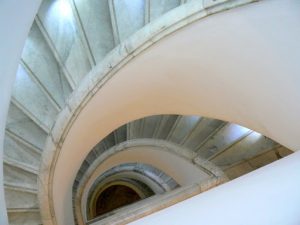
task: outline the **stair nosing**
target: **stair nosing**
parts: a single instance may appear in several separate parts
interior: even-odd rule
[[[5,156],[3,158],[3,163],[8,165],[11,166],[18,168],[31,173],[37,175],[38,175],[38,168],[33,167],[26,164],[10,158]]]
[[[4,188],[7,189],[16,191],[20,192],[24,192],[34,194],[38,194],[38,190],[33,188],[23,186],[15,183],[5,182],[4,183]]]

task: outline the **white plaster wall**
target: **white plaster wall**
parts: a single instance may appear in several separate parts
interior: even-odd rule
[[[299,191],[300,181],[300,176],[298,171],[300,170],[300,152],[296,152],[289,156],[239,178],[215,188],[163,210],[134,222],[129,224],[136,225],[161,225],[170,224],[175,225],[194,224],[217,225],[300,225],[300,195]]]
[[[158,148],[145,146],[139,147],[133,147],[120,152],[116,153],[104,161],[97,169],[93,174],[90,179],[90,186],[95,179],[100,175],[109,169],[118,165],[126,163],[135,163],[135,162],[148,164],[160,170],[165,172],[168,176],[172,177],[179,185],[183,186],[192,184],[209,178],[211,176],[202,170],[195,164],[192,164],[192,160],[189,160],[174,154],[170,152],[164,151]],[[178,168],[182,168],[179,171]]]
[[[57,162],[53,179],[53,201],[58,224],[73,224],[73,219],[71,202],[71,188],[78,168],[90,149],[100,140],[114,129],[131,120],[154,114],[194,114],[221,119],[243,125],[266,135],[294,150],[300,149],[299,135],[300,131],[300,103],[299,75],[300,67],[300,28],[299,24],[300,12],[300,0],[266,0],[235,9],[208,17],[187,27],[164,39],[131,61],[119,71],[96,93],[77,118],[64,142]]]
[[[7,219],[3,188],[3,142],[6,119],[9,104],[13,81],[14,81],[17,68],[26,37],[31,26],[32,22],[40,4],[41,0],[26,1],[10,0],[1,0],[0,3],[0,224],[7,225]]]
[[[145,146],[139,147],[132,147],[123,151],[116,153],[104,161],[99,166],[90,177],[85,187],[82,199],[82,211],[84,212],[86,203],[88,196],[88,192],[95,181],[99,176],[109,169],[121,164],[126,163],[143,163],[148,164],[162,171],[172,178],[181,186],[188,186],[193,184],[202,182],[210,178],[210,174],[206,173],[197,166],[187,159],[166,151],[164,151],[158,148]]]
[[[75,206],[77,203],[77,218],[83,218],[87,222],[86,214],[81,212],[86,212],[86,203],[91,186],[96,182],[96,179],[108,170],[118,165],[121,165],[127,163],[141,163],[152,166],[158,169],[174,179],[179,185],[187,187],[196,183],[199,184],[204,182],[213,177],[218,177],[224,180],[226,180],[225,176],[220,169],[209,162],[198,157],[195,163],[194,158],[198,155],[191,150],[185,149],[178,145],[161,140],[149,139],[139,139],[135,140],[131,140],[115,146],[106,151],[97,158],[85,173],[85,177],[81,181],[77,190],[77,196],[74,198],[79,201],[75,201]],[[78,224],[83,224],[83,221],[78,220]],[[78,209],[81,203],[81,211]]]

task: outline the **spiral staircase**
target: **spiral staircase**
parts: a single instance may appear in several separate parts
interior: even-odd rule
[[[38,198],[38,181],[41,158],[46,141],[58,115],[65,106],[73,92],[79,87],[84,78],[93,68],[116,50],[120,44],[140,30],[153,23],[158,23],[169,15],[176,15],[176,10],[184,7],[188,9],[198,7],[200,3],[210,14],[243,5],[253,1],[222,0],[218,1],[178,0],[109,0],[101,1],[93,0],[89,1],[81,0],[44,0],[34,21],[24,47],[14,86],[6,127],[4,146],[4,175],[5,197],[10,224],[42,224]],[[177,146],[192,155],[189,163],[193,164],[198,157],[215,165],[224,173],[227,178],[233,179],[279,159],[291,153],[289,149],[254,131],[232,123],[194,115],[154,115],[127,123],[115,130],[102,140],[90,151],[78,172],[73,187],[75,202],[77,189],[88,171],[99,156],[110,149],[123,143],[138,140],[150,140],[158,142],[163,141]]]

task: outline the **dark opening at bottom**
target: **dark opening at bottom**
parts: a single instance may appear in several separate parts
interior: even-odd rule
[[[97,200],[96,205],[96,215],[98,216],[104,214],[113,210],[121,207],[138,201],[142,198],[132,189],[126,186],[122,185],[113,185],[104,190],[100,195]]]

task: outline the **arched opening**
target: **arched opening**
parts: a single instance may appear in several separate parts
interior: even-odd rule
[[[96,206],[95,210],[96,214],[95,216],[99,216],[109,212],[113,210],[133,203],[138,201],[142,199],[142,198],[136,191],[129,187],[124,185],[112,185],[104,190],[99,196],[96,201]]]
[[[96,178],[98,179],[92,181],[92,186],[87,186],[83,185],[82,188],[76,189],[82,185],[77,186],[75,185],[73,190],[78,193],[72,198],[79,199],[82,204],[82,208],[86,209],[86,214],[87,220],[103,219],[125,210],[121,207],[129,205],[138,201],[146,199],[157,194],[161,194],[173,190],[179,186],[175,180],[160,170],[148,164],[134,163],[125,163],[109,169]],[[75,214],[78,206],[79,205],[74,204]],[[82,194],[87,198],[82,198]],[[129,209],[125,209],[126,213]]]
[[[147,198],[155,194],[152,189],[145,184],[139,181],[132,179],[127,179],[123,178],[125,179],[121,179],[106,183],[99,182],[95,190],[91,193],[87,215],[88,219],[101,218],[105,218],[115,213],[115,210],[121,209],[122,207],[127,206],[136,202]]]

